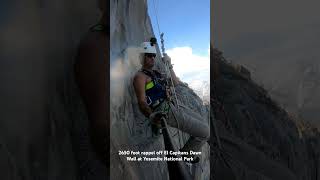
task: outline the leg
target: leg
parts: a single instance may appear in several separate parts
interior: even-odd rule
[[[179,112],[177,108],[173,107],[175,106],[170,106],[170,110],[168,115],[169,117],[167,121],[168,125],[172,126],[173,127],[178,128],[182,131],[187,133],[191,136],[185,145],[181,150],[184,151],[188,151],[192,150],[195,151],[199,151],[204,143],[206,142],[210,135],[210,132],[209,127],[206,122],[201,121],[203,120],[195,117],[198,117],[190,114],[192,113],[186,113],[181,107]]]
[[[180,106],[180,108],[183,112],[187,114],[187,116],[190,116],[203,122],[207,123],[208,121],[203,119],[207,118],[205,117],[200,115],[200,113],[196,112],[192,109],[184,106]]]

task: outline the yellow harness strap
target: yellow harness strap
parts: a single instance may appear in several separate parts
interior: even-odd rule
[[[153,81],[151,81],[147,83],[145,87],[145,91],[146,90],[150,89],[155,86],[154,85]]]

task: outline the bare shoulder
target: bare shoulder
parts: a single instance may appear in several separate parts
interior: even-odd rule
[[[147,78],[145,74],[143,72],[139,71],[137,73],[136,71],[136,75],[135,73],[133,80],[135,81],[133,82],[145,80]]]

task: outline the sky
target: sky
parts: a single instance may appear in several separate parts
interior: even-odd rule
[[[203,83],[207,84],[210,83],[210,60],[209,55],[210,33],[210,0],[203,0],[199,1],[193,0],[176,0],[172,1],[166,0],[148,0],[148,12],[152,22],[154,32],[157,37],[160,46],[160,40],[158,27],[156,17],[157,15],[160,31],[164,33],[165,48],[168,55],[172,58],[172,62],[174,65],[174,69],[179,78],[186,82],[194,89],[201,90]]]

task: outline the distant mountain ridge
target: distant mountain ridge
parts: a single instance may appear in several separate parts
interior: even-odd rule
[[[196,94],[200,97],[204,104],[209,104],[210,102],[210,82],[204,81],[200,81],[202,82],[191,83],[189,84],[190,88],[194,90]]]

